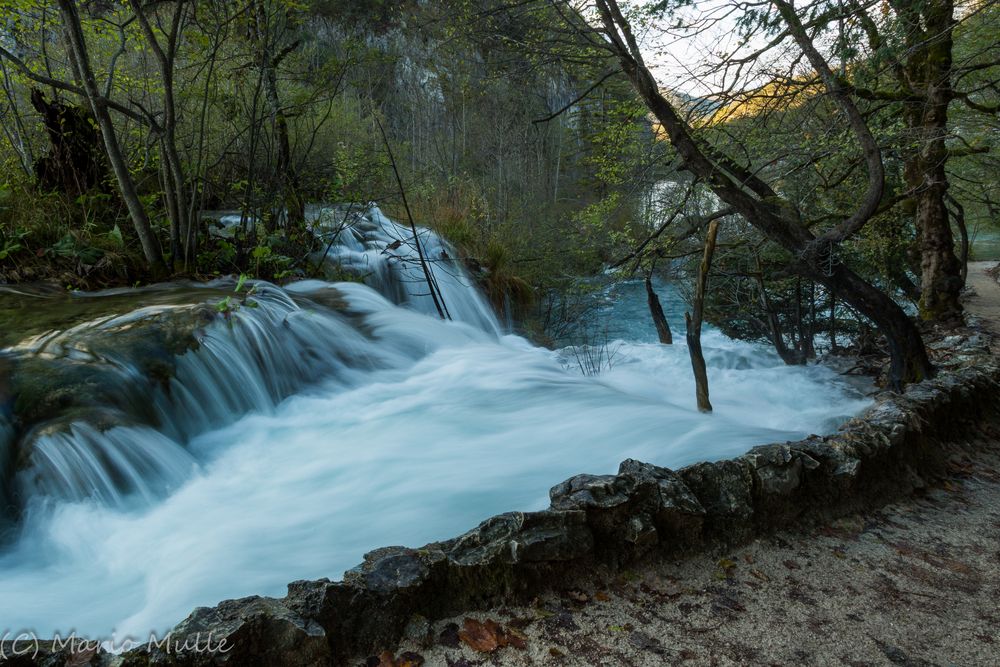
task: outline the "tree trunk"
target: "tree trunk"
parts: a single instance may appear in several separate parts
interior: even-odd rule
[[[961,276],[963,288],[967,282],[968,272],[968,265],[970,257],[970,243],[968,229],[965,220],[965,213],[964,208],[961,203],[949,194],[946,199],[954,208],[949,212],[953,217],[960,234],[960,256]]]
[[[702,412],[711,412],[713,408],[710,402],[707,370],[701,346],[701,331],[704,313],[704,304],[707,281],[715,248],[719,222],[713,220],[709,226],[702,261],[700,265],[693,305],[693,314],[685,312],[686,334],[686,340],[688,347],[695,379],[697,407]]]
[[[919,101],[904,102],[904,119],[913,141],[906,153],[904,175],[908,187],[916,193],[907,209],[913,214],[919,238],[921,275],[920,315],[923,319],[949,324],[961,324],[963,309],[959,298],[962,285],[961,264],[956,256],[949,215],[945,203],[948,187],[946,168],[948,153],[945,141],[947,137],[948,107],[953,97],[951,83],[954,16],[953,0],[929,0],[919,3],[897,1],[893,3],[905,26],[908,53],[902,73],[906,80],[902,83],[918,95]]]
[[[107,101],[101,94],[91,67],[78,13],[74,0],[59,0],[59,6],[74,66],[80,79],[103,138],[108,158],[152,273],[157,277],[165,275],[166,269],[161,250],[146,212],[140,200],[116,133],[107,105]]]
[[[811,326],[807,325],[806,320],[803,314],[801,277],[796,280],[796,303],[795,308],[797,336],[796,350],[802,364],[815,357],[815,353]]]
[[[661,344],[669,345],[673,342],[671,330],[660,301],[652,286],[651,276],[646,276],[645,280],[645,284],[648,306]]]
[[[298,39],[278,49],[279,40],[288,26],[271,13],[268,3],[254,2],[252,7],[254,24],[254,38],[260,56],[259,64],[261,81],[276,147],[274,171],[277,199],[280,205],[268,222],[269,231],[274,233],[282,217],[286,226],[286,233],[304,224],[305,206],[298,192],[298,179],[292,164],[291,145],[287,116],[281,102],[278,86],[278,68],[282,60],[298,48],[300,43]]]
[[[287,230],[303,225],[305,217],[305,205],[298,192],[298,181],[291,159],[291,145],[287,118],[281,105],[277,84],[276,63],[270,63],[266,66],[263,81],[277,147],[275,167],[282,205],[287,214]]]
[[[836,296],[831,293],[830,296],[830,307],[829,328],[830,346],[831,352],[838,352],[838,345],[836,335]]]
[[[40,90],[33,88],[30,97],[32,106],[41,114],[50,146],[48,154],[41,157],[34,163],[34,174],[39,187],[45,190],[62,192],[74,199],[85,193],[98,188],[106,189],[109,185],[110,175],[104,153],[104,143],[92,113],[81,106],[64,104],[56,101],[49,102]]]

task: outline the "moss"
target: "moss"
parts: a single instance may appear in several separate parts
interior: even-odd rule
[[[6,362],[10,396],[15,419],[22,432],[37,424],[83,411],[116,410],[141,422],[155,424],[156,420],[149,398],[150,388],[157,387],[167,390],[176,372],[177,358],[199,347],[198,332],[220,316],[208,301],[219,297],[215,290],[195,290],[191,292],[142,292],[136,295],[101,297],[64,297],[49,309],[52,299],[22,298],[24,302],[36,304],[34,309],[18,306],[35,315],[28,323],[28,333],[20,340],[27,340],[46,331],[63,330],[39,350],[25,348],[11,350]],[[203,300],[184,308],[173,308],[151,313],[140,321],[124,320],[116,324],[82,328],[69,334],[64,332],[78,323],[101,320],[116,312],[125,312],[141,305],[184,305],[194,294]],[[135,369],[138,374],[122,371],[123,367]]]

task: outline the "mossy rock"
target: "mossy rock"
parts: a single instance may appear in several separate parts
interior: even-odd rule
[[[43,290],[0,293],[0,318],[17,311],[19,317],[3,330],[6,342],[16,341],[0,359],[0,403],[7,406],[19,434],[39,424],[72,416],[79,417],[110,410],[127,415],[136,422],[158,425],[150,395],[157,388],[168,390],[180,356],[199,347],[199,332],[221,317],[215,304],[230,291],[222,289],[174,287],[133,291],[116,291],[94,295],[65,295]]]

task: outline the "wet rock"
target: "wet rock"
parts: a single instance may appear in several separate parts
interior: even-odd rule
[[[673,551],[685,551],[692,546],[699,543],[702,524],[706,511],[698,499],[675,472],[669,469],[629,459],[620,464],[619,476],[631,480],[636,494],[641,498],[648,498],[649,514],[657,531],[661,547]]]
[[[551,505],[553,509],[561,510],[608,509],[627,503],[631,497],[623,482],[617,475],[584,475],[575,476],[557,485],[550,490]]]
[[[427,648],[432,644],[432,628],[430,622],[425,616],[418,614],[414,614],[406,625],[403,636],[407,639],[422,647]]]
[[[79,641],[69,640],[58,642],[46,641],[36,642],[33,638],[22,636],[15,639],[0,641],[0,664],[4,667],[103,667],[114,664],[112,656],[91,641],[80,639]]]

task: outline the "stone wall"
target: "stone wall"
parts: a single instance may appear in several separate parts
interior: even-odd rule
[[[913,492],[943,473],[951,449],[982,435],[1000,416],[1000,367],[990,355],[973,357],[900,395],[885,393],[865,414],[847,423],[836,435],[757,447],[739,458],[694,465],[675,471],[632,460],[623,461],[617,475],[578,475],[552,488],[550,510],[494,516],[460,537],[420,548],[387,547],[372,552],[340,582],[325,580],[292,582],[284,599],[252,597],[198,609],[172,631],[174,642],[227,642],[228,654],[140,649],[119,657],[95,656],[92,664],[149,664],[318,665],[343,663],[348,657],[395,644],[415,614],[432,619],[528,598],[542,590],[568,584],[584,569],[599,566],[617,568],[657,554],[678,555],[744,543],[755,536],[796,523],[824,521]]]

